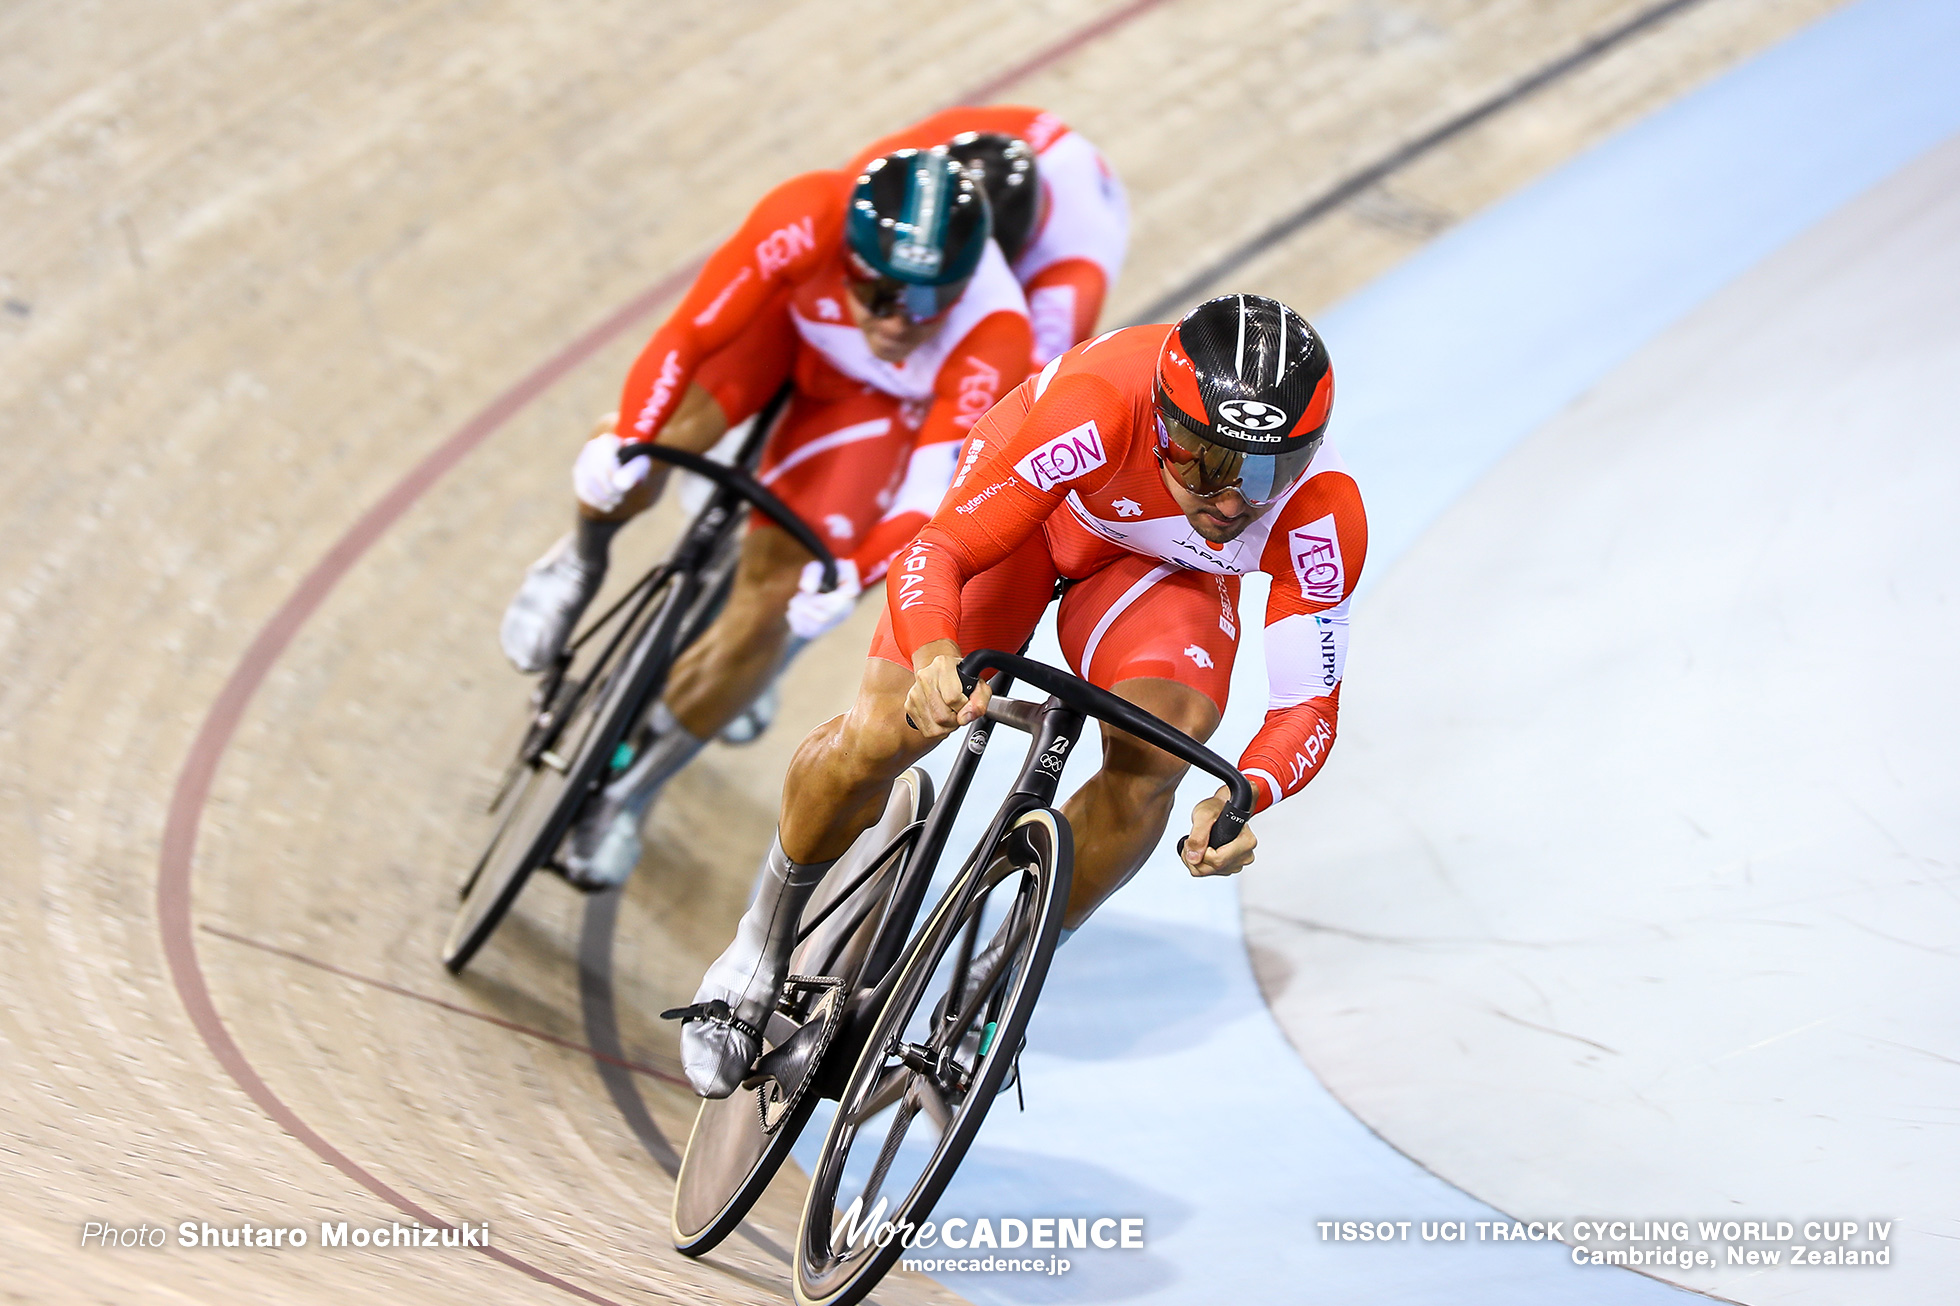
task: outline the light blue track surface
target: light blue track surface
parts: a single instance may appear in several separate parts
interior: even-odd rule
[[[1076,1265],[1065,1277],[960,1272],[935,1276],[977,1303],[1055,1301],[1475,1303],[1643,1303],[1686,1299],[1673,1288],[1626,1273],[1574,1268],[1561,1246],[1505,1243],[1322,1243],[1313,1224],[1324,1219],[1499,1220],[1496,1212],[1427,1173],[1370,1133],[1309,1075],[1267,1011],[1248,964],[1234,887],[1189,879],[1161,854],[1059,954],[1024,1057],[1028,1112],[1002,1098],[938,1212],[942,1216],[1143,1216],[1146,1250],[1066,1253]],[[1369,504],[1372,538],[1367,574],[1374,579],[1513,445],[1740,272],[1960,127],[1960,6],[1949,0],[1867,0],[1826,19],[1447,235],[1321,319],[1340,376],[1335,434]],[[1214,743],[1231,758],[1264,713],[1263,658],[1251,639],[1238,664],[1233,705]],[[1284,874],[1289,848],[1311,838],[1310,802],[1262,816],[1260,875]],[[975,817],[1019,756],[1005,730],[975,791]],[[1353,657],[1367,658],[1366,601],[1357,612]],[[1059,660],[1051,631],[1031,651]],[[1212,786],[1188,786],[1178,811]],[[808,1165],[816,1137],[798,1148]]]

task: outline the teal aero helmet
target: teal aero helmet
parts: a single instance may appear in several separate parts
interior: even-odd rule
[[[872,162],[855,185],[848,214],[847,241],[853,260],[852,292],[873,316],[903,315],[914,323],[933,319],[948,310],[958,298],[980,262],[991,234],[992,218],[984,191],[943,147],[927,151],[904,149]]]

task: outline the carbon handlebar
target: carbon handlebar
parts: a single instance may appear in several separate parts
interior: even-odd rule
[[[1216,849],[1235,840],[1249,819],[1255,799],[1251,784],[1239,771],[1195,739],[1131,703],[1066,671],[1013,654],[983,648],[963,657],[959,669],[963,688],[970,696],[986,669],[1000,670],[1056,697],[1073,709],[1113,725],[1220,779],[1231,790],[1228,804],[1212,824],[1208,845]],[[1181,855],[1185,840],[1179,839],[1178,850]]]
[[[698,454],[650,442],[634,442],[621,445],[616,456],[622,466],[634,458],[644,456],[693,472],[738,495],[776,522],[817,559],[822,569],[821,592],[831,592],[837,585],[837,559],[812,528],[776,496],[743,469],[716,462]]]

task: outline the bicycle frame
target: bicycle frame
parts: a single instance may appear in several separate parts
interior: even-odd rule
[[[634,627],[664,580],[675,576],[677,588],[670,604],[671,619],[643,639],[645,648],[657,648],[674,639],[704,590],[704,573],[747,507],[753,505],[798,540],[823,565],[826,590],[835,586],[836,559],[814,531],[749,473],[788,404],[792,387],[786,382],[759,412],[729,465],[686,451],[650,443],[623,444],[619,456],[621,463],[641,455],[691,471],[713,482],[716,488],[706,505],[697,513],[668,557],[648,570],[611,608],[565,646],[541,690],[542,702],[549,707],[576,650],[629,606],[628,618],[614,631],[597,664],[610,666],[619,641]],[[556,738],[556,722],[541,719],[524,751],[525,761],[534,763]],[[646,700],[664,688],[664,677],[642,689],[637,697]],[[642,660],[636,658],[615,668],[613,674],[632,674]],[[646,706],[643,700],[632,714],[637,717]]]
[[[1062,771],[1090,717],[1112,724],[1223,780],[1231,790],[1230,803],[1213,825],[1210,841],[1215,848],[1235,839],[1250,814],[1255,795],[1244,775],[1202,744],[1127,701],[1054,667],[996,650],[979,650],[962,659],[961,680],[971,694],[984,670],[993,667],[992,698],[982,719],[969,726],[952,767],[881,919],[872,946],[853,984],[855,992],[824,1076],[823,1090],[830,1096],[857,1057],[864,1033],[888,998],[896,962],[910,939],[926,894],[967,791],[997,726],[1006,724],[1032,737],[1016,780],[974,851],[975,860],[991,849],[1028,811],[1053,806]],[[971,929],[959,950],[950,990],[958,993],[964,982],[975,932]],[[1018,678],[1051,695],[1039,705],[1005,697]],[[963,914],[982,887],[980,874],[967,874],[954,915]],[[962,874],[975,869],[971,859]]]

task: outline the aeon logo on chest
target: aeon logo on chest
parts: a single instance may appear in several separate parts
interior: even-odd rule
[[[1344,576],[1335,519],[1331,513],[1305,526],[1288,531],[1289,554],[1304,597],[1310,600],[1332,605],[1343,598]]]
[[[1095,422],[1091,420],[1046,442],[1015,464],[1015,470],[1039,490],[1046,491],[1106,465],[1107,455]]]

